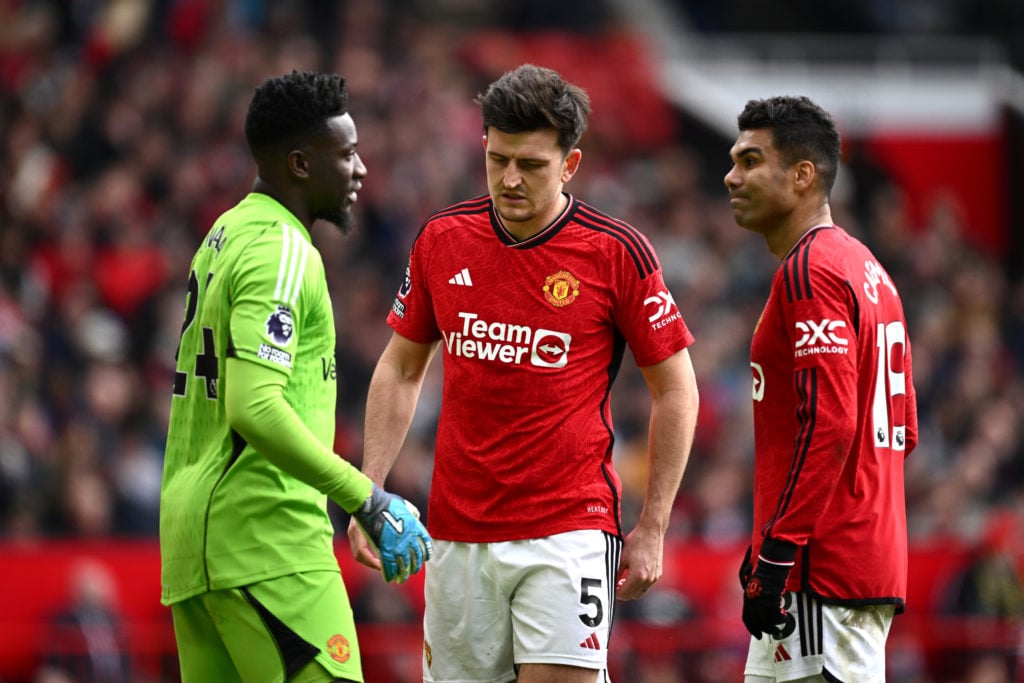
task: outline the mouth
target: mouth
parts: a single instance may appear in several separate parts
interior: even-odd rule
[[[730,195],[730,206],[734,208],[750,200],[747,197],[736,195]]]

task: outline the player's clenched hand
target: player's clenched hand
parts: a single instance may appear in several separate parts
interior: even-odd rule
[[[413,574],[419,571],[432,554],[432,540],[414,512],[415,508],[400,497],[390,493],[374,484],[370,495],[362,505],[351,514],[379,554],[381,566],[386,581],[404,582]]]
[[[638,526],[625,538],[617,574],[616,589],[616,600],[626,601],[640,598],[660,579],[663,569],[663,538],[660,534]]]
[[[758,640],[766,633],[777,639],[781,639],[785,636],[786,626],[790,618],[784,607],[783,596],[789,573],[794,564],[796,549],[794,544],[769,538],[766,538],[763,544],[753,571],[746,584],[744,592],[742,619],[747,630]]]

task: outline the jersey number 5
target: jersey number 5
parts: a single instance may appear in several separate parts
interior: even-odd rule
[[[585,606],[593,607],[594,612],[592,615],[588,613],[580,614],[579,617],[582,623],[591,628],[595,628],[603,621],[604,615],[604,609],[600,596],[590,591],[594,589],[600,590],[603,582],[599,579],[589,578],[581,578],[581,591],[580,602]]]
[[[201,377],[205,380],[206,398],[213,400],[217,399],[217,381],[219,377],[219,368],[213,329],[205,326],[201,328],[202,336],[201,348],[195,354],[193,373],[196,377]],[[175,355],[176,367],[178,362],[182,341],[186,332],[192,325],[198,312],[200,291],[199,281],[196,272],[192,269],[188,279],[186,311]],[[174,396],[184,396],[186,393],[189,374],[178,369],[175,373],[173,392]],[[212,272],[207,274],[205,286],[208,287],[213,276]]]
[[[906,385],[905,368],[906,346],[906,329],[901,321],[877,324],[876,341],[878,353],[876,374],[872,410],[875,448],[890,448],[895,451],[905,451],[905,417]]]

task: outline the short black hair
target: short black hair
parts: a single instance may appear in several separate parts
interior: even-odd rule
[[[804,160],[813,162],[827,197],[835,182],[841,155],[840,135],[830,114],[805,96],[776,96],[771,98],[750,100],[738,117],[739,131],[762,129],[772,130],[773,144],[788,166]]]
[[[348,96],[346,91],[344,78],[338,74],[327,74],[308,71],[299,72],[294,70],[289,74],[269,78],[256,88],[248,109],[245,122],[245,136],[252,155],[258,159],[273,151],[289,150],[302,145],[309,139],[326,130],[327,120],[346,113]]]
[[[474,99],[481,108],[484,130],[493,127],[505,133],[520,133],[553,128],[557,133],[559,146],[566,154],[576,146],[586,128],[591,109],[588,95],[582,88],[566,81],[555,70],[530,64],[525,64],[507,72]]]

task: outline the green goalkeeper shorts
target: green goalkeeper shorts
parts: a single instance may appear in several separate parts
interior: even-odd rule
[[[172,614],[183,683],[229,682],[252,683],[322,683],[339,680],[363,681],[361,663],[352,611],[340,572],[319,571],[285,576],[247,586],[204,593],[172,605]]]

